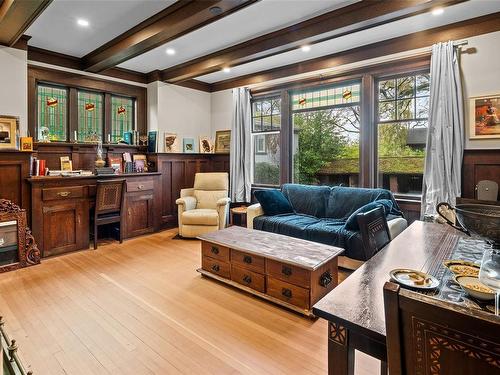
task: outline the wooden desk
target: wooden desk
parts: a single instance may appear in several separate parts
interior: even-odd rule
[[[153,173],[141,173],[97,176],[55,177],[45,176],[28,178],[31,188],[32,232],[37,241],[43,257],[89,248],[89,233],[90,209],[94,204],[96,188],[96,181],[103,179],[126,178],[126,189],[124,207],[124,239],[158,230],[160,225],[156,207],[161,197],[160,173]]]
[[[320,301],[313,308],[313,314],[329,321],[328,330],[328,371],[330,375],[354,374],[354,349],[359,350],[382,361],[382,375],[387,372],[386,336],[384,311],[383,288],[384,283],[389,280],[389,271],[395,268],[410,268],[426,272],[433,268],[434,264],[452,251],[461,235],[461,233],[445,225],[415,221],[415,222]]]

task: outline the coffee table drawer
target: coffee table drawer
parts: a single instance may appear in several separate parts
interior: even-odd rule
[[[230,264],[219,260],[204,256],[202,256],[202,269],[209,272],[213,273],[225,278],[230,278]]]
[[[227,262],[229,262],[230,257],[230,253],[229,248],[208,242],[202,241],[202,255],[221,260]]]
[[[264,273],[265,271],[265,258],[247,253],[231,249],[231,263],[253,271]]]
[[[271,276],[280,280],[284,281],[303,287],[308,288],[310,285],[311,271],[295,266],[268,259],[267,262],[267,273]]]
[[[297,286],[268,276],[267,279],[267,294],[280,300],[299,307],[306,309],[310,308],[309,296],[310,292],[309,289],[302,288]]]
[[[251,288],[260,292],[265,292],[265,276],[261,274],[233,265],[231,265],[231,280],[243,285]]]

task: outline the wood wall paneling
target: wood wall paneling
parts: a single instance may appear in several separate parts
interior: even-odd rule
[[[500,185],[500,149],[486,149],[484,150],[466,150],[464,154],[462,174],[462,197],[472,199],[476,198],[476,194],[475,189],[478,182],[482,180],[491,180],[496,182]],[[500,200],[500,196],[496,198]]]

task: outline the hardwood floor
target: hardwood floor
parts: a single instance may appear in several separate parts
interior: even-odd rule
[[[202,277],[195,271],[200,262],[199,241],[172,239],[177,231],[166,231],[126,241],[121,245],[116,242],[99,246],[98,250],[89,250],[44,260],[41,265],[0,275],[0,314],[6,319],[6,331],[17,340],[22,361],[37,374],[204,374],[327,374],[327,361],[326,322],[322,320],[311,320],[235,289]],[[379,366],[377,361],[367,356],[358,356],[356,374],[376,374]]]

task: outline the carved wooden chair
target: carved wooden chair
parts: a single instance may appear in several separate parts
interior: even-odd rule
[[[381,206],[374,209],[365,213],[358,214],[357,217],[361,235],[364,245],[368,247],[370,252],[374,254],[381,249],[391,241],[391,238],[384,210]]]
[[[115,180],[97,180],[94,214],[94,233],[93,237],[94,241],[94,249],[97,249],[98,231],[98,226],[115,223],[119,223],[119,240],[121,244],[123,240],[123,213],[125,190],[125,179]]]
[[[405,289],[394,283],[388,281],[384,286],[384,296],[388,366],[391,375],[407,375],[427,374],[434,375],[445,374],[462,375],[471,374],[496,375],[500,374],[500,321],[493,313],[467,308],[448,302],[439,300],[417,292]]]

